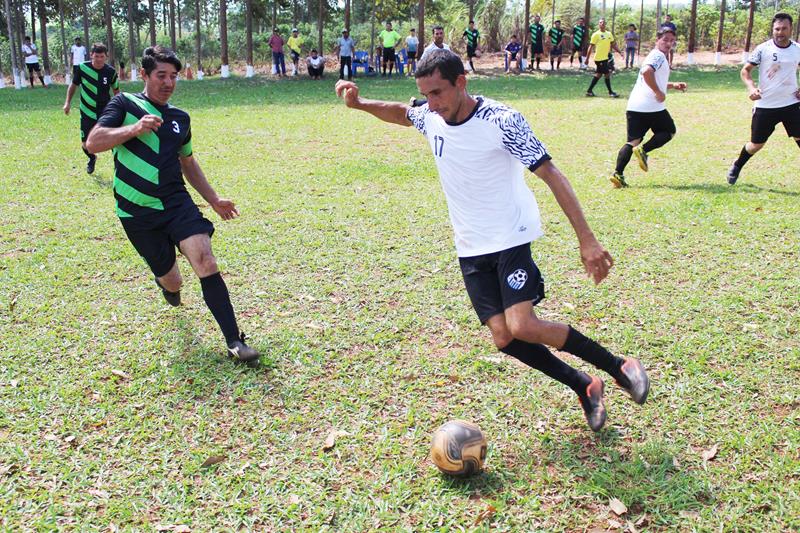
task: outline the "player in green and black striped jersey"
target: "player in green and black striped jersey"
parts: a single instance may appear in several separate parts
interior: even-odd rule
[[[143,94],[119,94],[110,101],[86,141],[86,148],[93,153],[113,149],[115,163],[114,190],[117,214],[130,241],[149,266],[167,302],[174,306],[180,305],[180,291],[182,280],[176,260],[176,247],[188,260],[200,280],[204,299],[225,336],[229,353],[239,360],[250,361],[258,359],[258,352],[244,343],[244,336],[239,330],[229,294],[211,249],[211,237],[214,231],[214,225],[203,216],[186,189],[183,176],[224,221],[235,218],[239,213],[232,201],[220,198],[208,181],[193,154],[190,119],[187,113],[167,103],[175,88],[181,63],[172,50],[157,46],[146,49],[142,61],[141,75],[145,85]]]
[[[585,19],[581,16],[572,30],[572,50],[570,54],[570,65],[572,66],[575,54],[577,53],[579,58],[579,68],[585,68],[585,63],[583,53],[584,42],[588,33],[588,29],[585,24]]]
[[[556,20],[553,27],[549,30],[548,34],[550,39],[550,57],[551,71],[554,70],[554,60],[558,61],[556,69],[560,69],[561,57],[563,53],[563,42],[565,33],[561,26],[561,20]]]
[[[94,126],[111,98],[111,91],[115,95],[119,93],[119,87],[117,74],[114,68],[106,64],[107,54],[107,47],[101,43],[95,43],[92,47],[90,54],[90,61],[77,65],[73,68],[74,78],[68,88],[66,99],[63,109],[65,114],[69,114],[72,99],[77,88],[80,87],[80,127],[82,148],[89,160],[87,164],[87,173],[93,174],[97,157],[86,150],[85,142],[89,132]]]
[[[462,35],[466,42],[468,59],[471,71],[474,72],[475,70],[473,62],[473,57],[476,57],[477,53],[479,40],[480,36],[479,31],[475,28],[475,24],[474,20],[470,20],[468,29],[465,30]]]
[[[536,69],[540,71],[540,64],[541,58],[544,53],[544,33],[545,27],[540,23],[541,17],[537,13],[534,17],[534,22],[529,26],[529,30],[531,41],[531,61],[530,68],[533,70],[534,58],[536,62]]]

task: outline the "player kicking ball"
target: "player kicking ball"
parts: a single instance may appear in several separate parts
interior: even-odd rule
[[[772,20],[772,39],[759,45],[754,51],[741,71],[741,78],[748,90],[750,99],[755,103],[751,121],[751,139],[743,147],[738,158],[730,168],[727,174],[727,180],[730,185],[734,185],[738,179],[742,168],[753,155],[762,149],[778,123],[782,123],[787,133],[800,146],[800,92],[798,88],[797,71],[800,64],[800,45],[791,40],[793,20],[791,16],[785,13],[777,13]],[[759,74],[759,87],[755,85],[750,72],[758,65]]]
[[[635,155],[642,170],[648,172],[648,154],[666,144],[674,137],[676,130],[674,122],[666,108],[666,93],[668,89],[675,89],[684,92],[688,85],[683,82],[673,83],[669,81],[670,69],[667,56],[676,39],[674,31],[664,26],[657,33],[656,47],[650,52],[644,61],[628,101],[626,114],[627,122],[627,143],[619,150],[615,171],[609,179],[615,188],[627,187],[624,171],[632,156]],[[642,146],[644,136],[651,129],[654,135]]]
[[[165,299],[172,306],[180,305],[181,276],[176,259],[176,247],[188,260],[200,280],[204,299],[225,336],[229,354],[240,361],[255,361],[260,354],[245,343],[245,335],[239,331],[229,294],[211,249],[211,236],[215,230],[213,224],[203,216],[186,189],[183,176],[223,220],[230,220],[240,215],[233,202],[219,197],[206,178],[193,154],[189,114],[167,103],[176,87],[177,76],[183,66],[172,50],[157,46],[145,49],[141,64],[141,75],[144,82],[144,93],[117,95],[110,101],[86,140],[86,147],[93,154],[113,149],[115,167],[114,194],[120,221],[132,245],[148,264]]]
[[[611,256],[599,243],[586,222],[579,203],[567,179],[552,162],[550,156],[520,113],[498,102],[467,93],[467,80],[461,58],[450,51],[438,50],[427,53],[418,65],[415,76],[418,88],[428,102],[418,107],[360,98],[358,88],[353,82],[339,81],[334,89],[348,107],[367,112],[386,122],[414,127],[425,136],[433,153],[448,206],[460,265],[468,294],[481,322],[489,327],[497,348],[569,387],[576,393],[590,428],[598,432],[605,423],[604,384],[601,379],[573,368],[554,355],[545,345],[573,354],[610,374],[636,403],[645,403],[649,389],[649,380],[642,365],[637,359],[616,357],[599,344],[568,325],[539,319],[533,307],[545,297],[543,279],[531,255],[530,244],[543,234],[537,205],[533,194],[525,182],[524,169],[528,168],[548,185],[578,236],[582,261],[588,274],[598,283],[606,277],[613,263]]]

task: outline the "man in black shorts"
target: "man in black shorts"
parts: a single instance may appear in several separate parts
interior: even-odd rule
[[[540,23],[541,18],[539,14],[535,14],[533,23],[529,25],[529,30],[531,41],[531,58],[530,69],[533,70],[534,66],[534,59],[536,62],[536,70],[540,70],[540,62],[544,52],[544,25]]]
[[[613,98],[617,98],[620,96],[612,90],[610,78],[612,70],[609,65],[609,59],[613,50],[623,55],[616,43],[613,34],[606,29],[606,22],[604,18],[600,18],[598,22],[599,30],[592,35],[587,53],[587,61],[593,50],[595,51],[594,58],[596,69],[595,74],[586,93],[586,97],[595,97],[593,89],[601,77],[605,77],[605,82],[609,95]]]
[[[772,39],[761,44],[756,48],[741,71],[741,78],[747,88],[750,100],[754,101],[754,106],[751,124],[751,140],[743,146],[738,159],[732,165],[727,174],[727,180],[730,185],[735,185],[742,168],[752,156],[760,150],[774,131],[777,124],[782,123],[788,136],[792,137],[800,148],[800,89],[798,89],[797,72],[800,61],[800,47],[791,40],[793,20],[791,16],[785,13],[777,13],[772,20]],[[757,66],[759,70],[759,87],[755,85],[750,72]]]
[[[556,20],[553,27],[549,30],[550,46],[550,57],[551,71],[556,69],[560,70],[560,65],[563,52],[563,46],[565,31],[562,29],[560,20]]]
[[[432,151],[446,199],[455,236],[455,244],[467,292],[480,321],[487,326],[498,349],[567,386],[576,393],[590,428],[599,432],[607,418],[603,398],[604,385],[601,379],[573,368],[553,354],[545,345],[573,354],[609,373],[635,402],[645,403],[650,382],[641,363],[637,359],[616,357],[598,343],[566,324],[539,319],[533,308],[544,298],[544,281],[531,255],[531,242],[543,235],[539,213],[532,191],[525,182],[525,169],[532,171],[547,184],[576,232],[582,260],[587,273],[598,283],[606,277],[613,263],[611,256],[597,240],[585,219],[579,203],[566,177],[556,168],[545,148],[535,136],[526,120],[519,112],[491,99],[469,94],[462,59],[449,50],[435,50],[425,53],[415,75],[418,88],[427,101],[423,106],[412,107],[399,103],[362,99],[355,83],[339,80],[335,90],[348,107],[367,112],[386,122],[414,127],[424,135]]]
[[[111,91],[115,95],[119,93],[119,87],[117,74],[114,68],[106,64],[107,54],[107,47],[101,43],[95,43],[92,47],[90,54],[90,61],[78,64],[74,72],[72,83],[68,87],[65,103],[63,109],[65,114],[69,115],[71,102],[77,87],[80,87],[80,129],[82,149],[88,158],[86,170],[91,175],[94,171],[97,157],[86,149],[85,141],[111,98]]]
[[[41,69],[38,58],[38,51],[36,45],[32,43],[30,36],[25,36],[23,45],[22,46],[22,52],[24,57],[24,61],[28,71],[31,88],[34,88],[34,73],[35,71],[43,87],[47,87],[44,78],[41,73]]]
[[[627,141],[619,151],[615,171],[610,180],[616,189],[628,186],[624,176],[624,171],[632,155],[636,155],[642,171],[648,171],[648,153],[663,146],[671,140],[677,131],[673,120],[666,108],[665,102],[667,90],[672,89],[684,92],[688,86],[685,82],[669,83],[670,69],[667,55],[674,44],[676,37],[674,31],[663,26],[657,33],[656,45],[643,62],[636,82],[629,98],[626,112],[627,124]],[[645,135],[651,129],[654,134],[645,144],[641,145]]]
[[[110,101],[86,142],[87,148],[94,153],[113,149],[115,157],[114,195],[116,200],[116,212],[131,243],[148,264],[165,299],[172,306],[180,305],[180,290],[183,282],[176,259],[176,247],[188,260],[200,280],[204,299],[225,336],[229,354],[239,361],[252,361],[258,358],[258,352],[245,344],[245,336],[239,330],[229,294],[211,249],[211,237],[214,231],[214,225],[203,216],[186,189],[183,176],[224,221],[240,215],[233,202],[219,197],[206,178],[193,154],[189,114],[167,103],[175,88],[181,62],[171,50],[157,46],[145,49],[141,64],[141,73],[145,85],[143,93],[118,95]]]
[[[584,70],[585,67],[583,55],[584,42],[588,33],[588,29],[585,24],[583,17],[580,17],[572,30],[572,50],[570,54],[570,65],[572,65],[576,52],[579,60],[579,67]]]
[[[473,58],[476,57],[478,48],[480,35],[478,30],[476,29],[474,20],[470,20],[468,29],[465,30],[462,35],[466,43],[467,49],[467,56],[471,71],[475,72],[473,61]]]

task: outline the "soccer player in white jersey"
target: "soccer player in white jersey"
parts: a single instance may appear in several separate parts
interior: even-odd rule
[[[791,40],[793,19],[788,13],[778,13],[772,18],[772,39],[761,44],[756,48],[741,71],[741,78],[748,90],[750,100],[754,101],[754,108],[751,121],[751,139],[743,147],[738,158],[727,172],[727,180],[730,185],[735,184],[742,168],[753,155],[761,149],[774,131],[777,124],[782,122],[787,134],[795,140],[800,148],[800,92],[798,88],[797,71],[800,64],[800,45]],[[759,73],[759,86],[755,85],[750,73],[757,65]]]
[[[637,80],[629,98],[626,112],[627,124],[627,141],[619,151],[615,171],[610,179],[615,188],[628,187],[623,173],[633,154],[635,154],[643,171],[648,171],[648,154],[670,141],[676,132],[675,124],[665,105],[666,93],[668,89],[686,90],[687,84],[683,82],[673,83],[669,81],[670,70],[667,55],[675,42],[676,36],[673,30],[663,26],[657,33],[656,45],[643,62]],[[651,129],[654,135],[642,146],[644,136]]]
[[[418,88],[428,102],[415,108],[401,103],[369,100],[360,97],[358,87],[351,82],[339,81],[335,89],[348,107],[367,112],[386,122],[414,127],[426,137],[434,156],[447,202],[461,269],[468,294],[481,322],[488,326],[498,349],[570,387],[577,395],[591,429],[598,432],[607,418],[603,401],[604,384],[602,380],[571,367],[553,354],[545,345],[573,354],[607,372],[641,405],[646,399],[650,384],[644,369],[637,359],[616,357],[603,347],[566,324],[538,319],[533,306],[544,298],[544,281],[531,255],[530,244],[543,234],[536,200],[525,182],[524,171],[527,167],[548,185],[578,236],[581,258],[587,273],[598,283],[606,277],[613,263],[611,255],[602,247],[587,224],[578,201],[567,179],[552,162],[550,156],[520,113],[498,102],[468,93],[464,66],[459,56],[449,51],[430,51],[418,64],[415,76]]]

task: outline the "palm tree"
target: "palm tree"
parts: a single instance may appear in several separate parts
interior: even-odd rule
[[[197,60],[197,65],[198,79],[202,79],[202,66],[201,62],[202,52],[200,14],[200,0],[195,0],[195,41]]]
[[[87,0],[81,0],[82,13],[84,36],[84,41],[83,43],[85,47],[90,48],[91,44],[89,40],[89,25],[87,4]]]
[[[253,57],[252,21],[252,0],[246,0],[246,57],[247,69],[246,76],[251,78],[254,74]]]
[[[719,65],[721,61],[722,42],[724,30],[724,25],[726,6],[726,0],[721,0],[720,11],[720,19],[717,40],[716,52],[715,57],[715,65]]]
[[[753,25],[754,19],[754,15],[756,0],[750,0],[749,13],[748,23],[746,36],[745,49],[742,56],[742,62],[744,63],[747,59],[750,50],[751,44]]]
[[[175,0],[177,16],[177,35],[178,39],[182,38],[182,26],[181,9],[180,0]]]
[[[318,30],[318,50],[321,55],[323,51],[323,36],[324,14],[324,0],[319,0],[319,7]]]
[[[177,47],[176,41],[175,24],[175,5],[174,0],[169,0],[169,32],[172,50],[175,51]]]
[[[220,36],[221,54],[221,78],[229,78],[229,68],[228,45],[227,22],[227,0],[220,0],[219,15]]]
[[[688,51],[687,62],[690,65],[694,64],[694,55],[696,44],[696,31],[697,9],[697,0],[692,0],[691,10],[690,27],[688,47]]]
[[[135,54],[134,25],[133,24],[134,17],[133,6],[133,0],[127,0],[128,29],[129,43],[129,58],[130,80],[136,81]]]
[[[12,20],[11,16],[12,12],[9,0],[4,0],[7,27],[9,38],[9,43],[11,51],[12,75],[16,89],[22,89],[18,52],[18,48],[15,42]]]
[[[419,4],[418,25],[418,50],[421,52],[424,48],[425,25],[424,21],[425,11],[425,0],[420,0]]]
[[[69,63],[67,55],[68,51],[66,41],[65,31],[64,24],[64,13],[63,0],[58,0],[59,20],[61,37],[62,43],[65,73],[65,80],[70,80],[71,76],[68,66]]]
[[[612,12],[612,16],[611,33],[614,34],[615,28],[616,9],[617,1],[615,0],[613,2]]]
[[[522,57],[527,59],[527,51],[528,47],[527,45],[529,32],[530,20],[530,0],[525,0],[525,4],[524,19],[525,20],[522,39]]]
[[[107,37],[107,45],[109,52],[109,63],[114,66],[115,53],[113,39],[113,31],[111,9],[111,0],[104,0],[104,14]]]
[[[156,35],[155,12],[155,0],[149,0],[149,28],[150,42],[150,46],[156,46]]]
[[[43,64],[45,75],[45,81],[46,85],[51,85],[51,74],[47,36],[47,16],[43,0],[39,0],[39,9],[41,33],[41,45]]]
[[[344,28],[348,29],[350,28],[351,8],[351,0],[345,0],[344,23]]]

